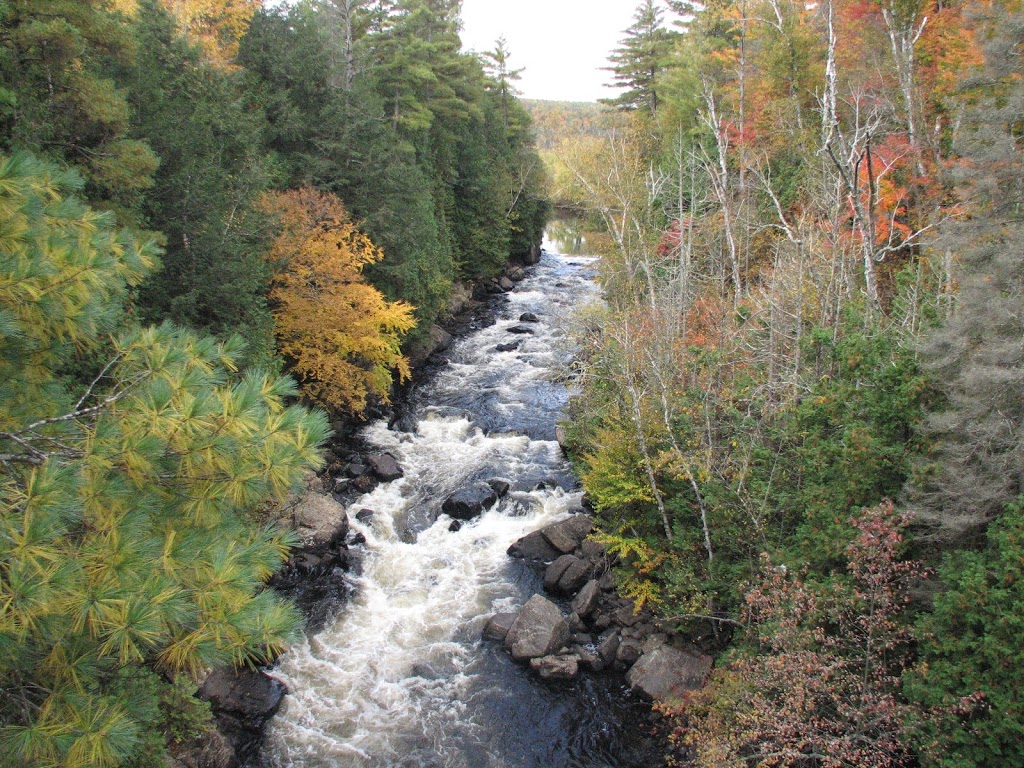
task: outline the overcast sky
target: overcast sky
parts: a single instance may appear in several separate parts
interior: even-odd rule
[[[631,23],[639,0],[463,0],[461,36],[465,50],[493,51],[495,40],[504,33],[511,54],[510,67],[526,67],[518,87],[525,98],[577,101],[591,101],[614,96],[616,91],[601,86],[611,80],[611,73],[601,70],[607,63],[607,57],[623,37],[623,32]]]

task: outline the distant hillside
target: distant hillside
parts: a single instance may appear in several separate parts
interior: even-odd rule
[[[593,136],[600,135],[608,129],[615,113],[603,105],[592,102],[574,102],[521,99],[521,102],[533,118],[538,148],[543,151],[556,149],[563,139],[578,136]]]

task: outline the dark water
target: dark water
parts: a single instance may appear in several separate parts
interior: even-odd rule
[[[543,682],[512,661],[501,647],[479,637],[489,614],[515,609],[542,587],[536,569],[507,557],[506,548],[519,537],[578,509],[581,495],[554,438],[555,425],[571,393],[563,381],[572,352],[566,345],[566,325],[575,308],[595,298],[592,257],[558,255],[549,241],[543,260],[505,301],[496,323],[464,338],[449,352],[450,362],[412,395],[414,431],[394,431],[381,421],[366,428],[365,439],[397,456],[406,476],[360,498],[354,506],[376,512],[367,524],[352,522],[368,538],[361,575],[353,577],[353,599],[326,628],[291,651],[276,672],[293,692],[271,728],[263,764],[275,768],[405,767],[416,768],[647,768],[659,764],[657,748],[646,735],[646,707],[629,693],[618,675],[595,675],[568,683]],[[470,481],[497,477],[509,481],[513,490],[500,504],[455,533],[438,509],[448,494]],[[519,323],[523,312],[535,313],[541,322]],[[500,352],[497,346],[518,341],[517,350]],[[511,333],[514,326],[529,327],[532,333]]]

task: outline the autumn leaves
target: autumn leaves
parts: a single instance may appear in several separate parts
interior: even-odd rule
[[[409,375],[409,367],[399,348],[404,334],[415,326],[411,305],[403,301],[389,301],[363,278],[362,267],[380,260],[384,255],[365,234],[358,231],[339,198],[330,194],[307,188],[278,193],[269,193],[262,198],[263,210],[278,217],[279,229],[268,257],[277,270],[271,285],[270,300],[278,346],[307,399],[329,408],[354,413],[361,412],[370,396],[387,401],[394,369],[400,381]]]

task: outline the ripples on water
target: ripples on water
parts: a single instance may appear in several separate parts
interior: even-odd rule
[[[353,576],[354,596],[332,623],[291,650],[275,670],[292,692],[271,728],[261,764],[265,768],[637,768],[653,764],[636,722],[643,709],[613,676],[586,677],[570,683],[545,683],[511,661],[501,646],[479,639],[488,615],[515,609],[542,586],[535,570],[506,556],[507,547],[519,537],[578,509],[581,496],[554,437],[555,424],[571,392],[551,375],[568,361],[561,334],[565,315],[582,302],[593,300],[592,259],[548,253],[508,298],[496,323],[459,341],[449,353],[450,363],[416,393],[416,432],[391,432],[383,421],[366,428],[366,441],[395,454],[406,475],[360,498],[355,506],[376,511],[368,523],[351,522],[367,539],[361,575]],[[436,517],[446,495],[469,482],[497,477],[507,480],[514,489],[495,507],[453,533],[447,517]],[[509,334],[523,312],[539,315],[534,334]],[[521,339],[518,350],[498,353],[496,346]]]

